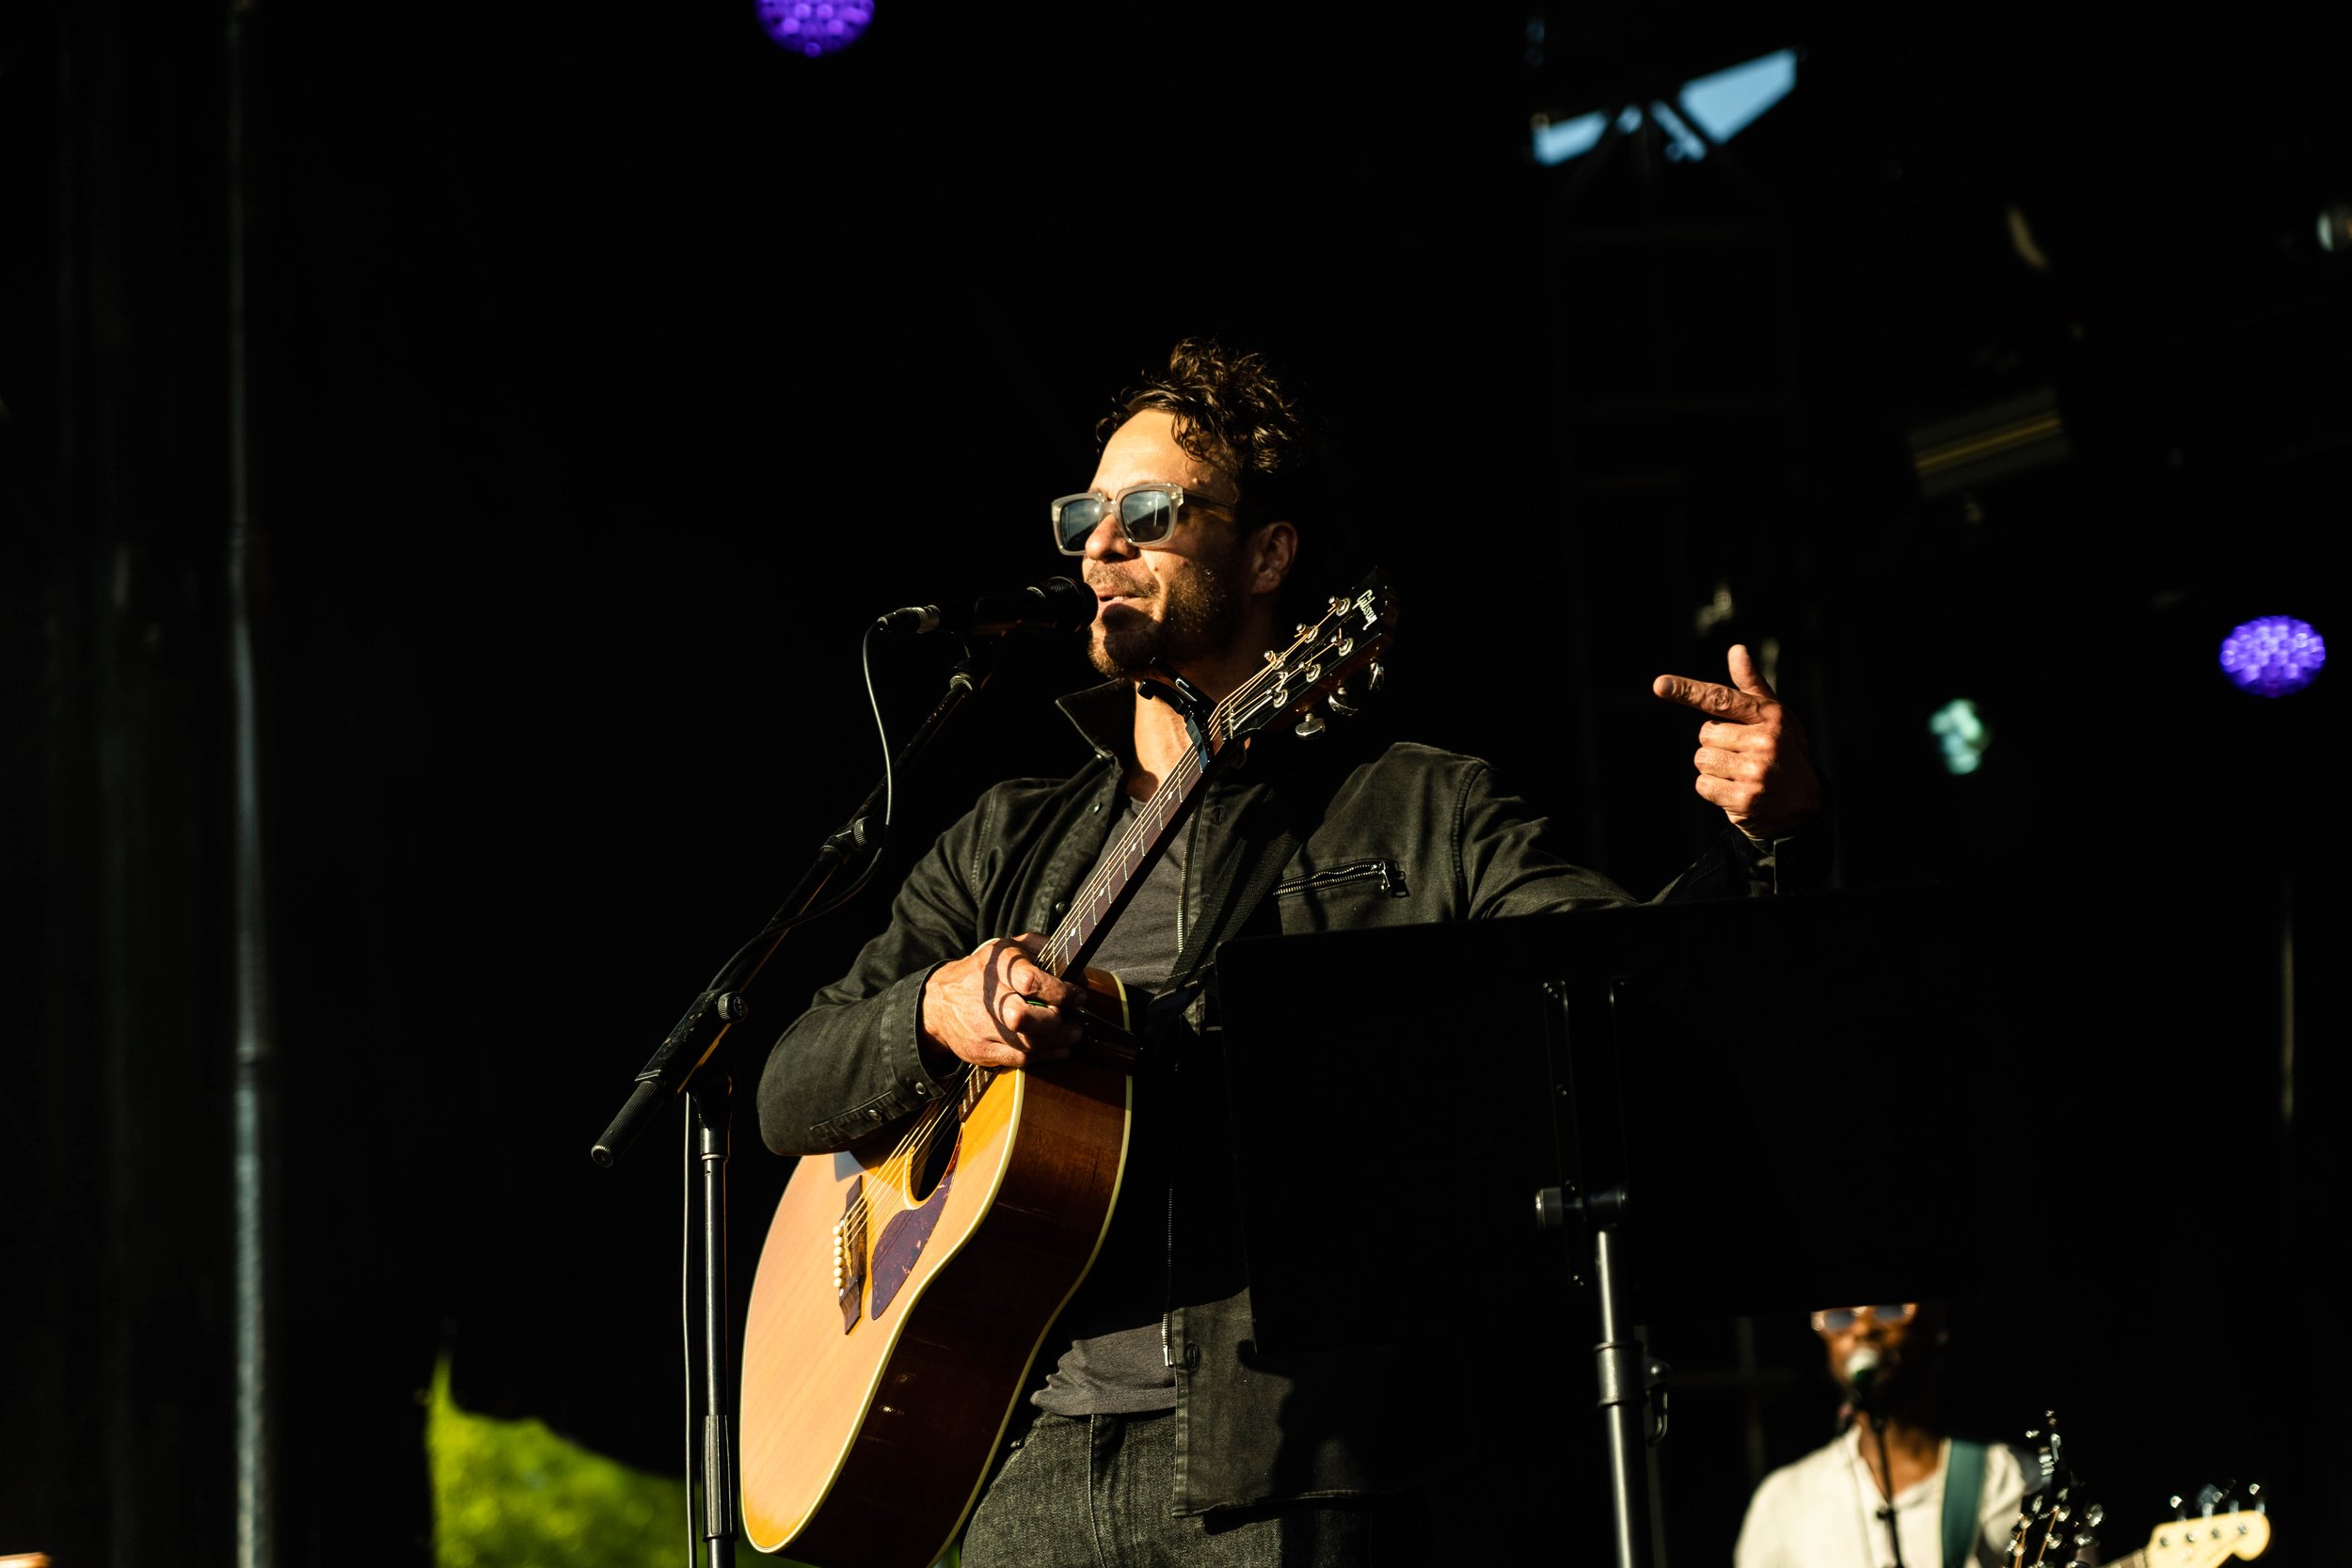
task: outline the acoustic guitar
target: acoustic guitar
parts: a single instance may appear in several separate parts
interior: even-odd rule
[[[971,1508],[1049,1329],[1091,1266],[1118,1199],[1126,1154],[1136,1043],[1123,986],[1085,963],[1185,816],[1210,768],[1268,726],[1295,718],[1302,734],[1351,710],[1351,688],[1375,689],[1394,617],[1390,589],[1375,573],[1221,702],[1211,705],[1178,678],[1160,691],[1184,708],[1194,739],[1085,885],[1039,956],[1050,972],[1085,982],[1089,1002],[1088,1045],[1064,1061],[1018,1071],[968,1069],[959,1090],[848,1151],[801,1158],[787,1184],[757,1261],[744,1338],[739,1451],[742,1531],[755,1547],[821,1568],[927,1568],[950,1545]]]

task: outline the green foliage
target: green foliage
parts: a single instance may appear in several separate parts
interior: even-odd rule
[[[464,1412],[453,1401],[447,1357],[435,1370],[426,1435],[434,1495],[436,1560],[440,1568],[675,1568],[686,1560],[690,1532],[701,1551],[698,1528],[691,1529],[684,1481],[632,1468],[568,1442],[535,1419],[508,1422]],[[774,1562],[778,1568],[802,1568],[785,1558],[765,1558],[739,1538],[736,1555],[739,1562]],[[937,1568],[959,1568],[960,1553],[951,1548]]]
[[[452,1399],[447,1359],[436,1370],[426,1427],[435,1504],[436,1561],[443,1568],[675,1568],[687,1557],[690,1525],[683,1481],[640,1471],[587,1450],[554,1434],[539,1420],[502,1421],[458,1409]]]

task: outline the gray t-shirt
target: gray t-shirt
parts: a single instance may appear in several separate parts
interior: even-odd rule
[[[1123,1189],[1096,1263],[1060,1319],[1070,1342],[1032,1402],[1051,1413],[1071,1417],[1172,1409],[1175,1403],[1173,1376],[1166,1356],[1163,1323],[1168,1296],[1167,1180],[1161,1148],[1149,1134],[1148,1080],[1139,1078]],[[1186,821],[1150,869],[1090,960],[1090,967],[1118,974],[1131,989],[1151,992],[1167,984],[1179,953],[1179,917],[1191,822]],[[1136,817],[1132,797],[1106,837],[1106,855]]]

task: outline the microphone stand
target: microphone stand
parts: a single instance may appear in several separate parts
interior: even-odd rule
[[[992,641],[967,641],[939,702],[896,754],[890,769],[842,825],[820,843],[812,863],[765,927],[728,961],[691,1005],[638,1075],[630,1095],[589,1151],[596,1165],[612,1167],[662,1106],[682,1096],[689,1101],[701,1180],[688,1177],[687,1204],[699,1213],[700,1254],[698,1319],[702,1344],[702,1420],[696,1469],[688,1479],[690,1499],[699,1484],[709,1568],[732,1568],[737,1481],[733,1459],[724,1180],[733,1084],[722,1048],[730,1029],[748,1015],[743,995],[795,925],[831,911],[818,899],[852,857],[879,855],[883,834],[876,821],[896,773],[914,758],[993,673]],[[696,1227],[689,1226],[687,1245],[692,1250]]]
[[[1885,1435],[1886,1419],[1883,1410],[1878,1408],[1878,1390],[1872,1389],[1871,1406],[1867,1412],[1881,1461],[1881,1483],[1883,1502],[1878,1513],[1887,1526],[1893,1560],[1892,1568],[1905,1568],[1901,1553],[1889,1452]]]

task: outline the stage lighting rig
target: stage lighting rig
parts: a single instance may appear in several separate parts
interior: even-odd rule
[[[1910,430],[1907,436],[1912,468],[1923,500],[1973,491],[1990,483],[2051,466],[2067,458],[2070,449],[2067,428],[2054,388],[2042,387]]]
[[[2352,257],[2352,203],[2334,201],[2324,206],[2316,216],[2316,234],[2319,247],[2323,252],[2339,257]]]
[[[1937,739],[1947,771],[1954,776],[1977,772],[1993,737],[1973,699],[1956,698],[1930,717],[1929,730]]]
[[[1781,50],[1683,82],[1673,93],[1671,104],[1663,97],[1560,117],[1544,111],[1531,116],[1531,151],[1537,164],[1562,165],[1594,149],[1613,128],[1620,135],[1634,134],[1646,119],[1663,136],[1664,155],[1670,161],[1696,162],[1750,124],[1794,88],[1799,50]]]
[[[2324,638],[2308,623],[2292,616],[2275,615],[2251,620],[2235,626],[2221,643],[2217,661],[2233,685],[2252,695],[2272,698],[2289,695],[2307,687],[2326,663]]]
[[[755,14],[763,30],[778,45],[809,58],[839,52],[856,41],[871,24],[874,8],[871,0],[755,0]]]

